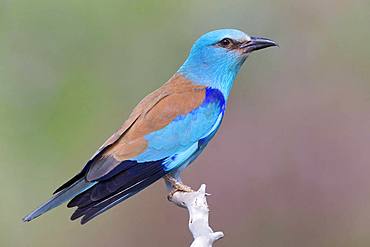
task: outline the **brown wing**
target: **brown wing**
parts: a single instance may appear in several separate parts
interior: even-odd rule
[[[107,141],[100,150],[98,154],[94,157],[90,168],[86,176],[88,181],[96,180],[108,174],[119,164],[123,161],[128,160],[140,154],[146,150],[147,142],[144,136],[156,130],[164,128],[178,116],[187,114],[203,102],[205,95],[205,87],[194,85],[189,81],[180,76],[175,76],[160,88],[145,98],[135,109],[129,118],[116,134]]]
[[[167,82],[161,87],[145,97],[134,109],[127,120],[123,124],[112,136],[105,141],[105,142],[92,157],[91,160],[98,156],[104,150],[108,147],[117,142],[134,123],[141,117],[146,116],[148,112],[152,111],[157,104],[162,101],[162,104],[165,105],[172,102],[167,102],[170,101],[177,101],[172,103],[174,103],[178,106],[185,103],[194,103],[188,106],[184,106],[181,108],[188,108],[195,104],[199,104],[199,100],[195,99],[196,102],[187,102],[193,98],[190,94],[197,90],[198,93],[198,97],[203,95],[199,95],[205,93],[198,90],[205,88],[202,86],[197,86],[192,84],[191,82],[180,75],[175,75]],[[177,100],[175,98],[175,97],[170,100],[163,100],[168,96],[175,94],[183,94],[183,96]],[[173,115],[178,115],[174,106],[173,108],[173,112],[167,111],[168,114]],[[157,107],[159,112],[163,107]],[[158,122],[153,122],[149,124],[155,124]],[[204,95],[200,98],[204,99]]]
[[[205,96],[204,86],[195,85],[180,75],[175,75],[161,87],[144,98],[134,109],[130,116],[116,132],[109,138],[105,142],[91,158],[86,165],[82,172],[60,187],[57,192],[67,187],[85,175],[88,181],[94,181],[108,174],[123,161],[136,156],[145,150],[147,143],[143,136],[154,131],[163,128],[179,115],[183,115],[189,112],[201,104]]]

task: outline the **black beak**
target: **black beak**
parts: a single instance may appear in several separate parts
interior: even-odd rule
[[[272,40],[266,38],[260,37],[251,37],[251,40],[246,42],[242,44],[240,48],[244,49],[245,54],[246,53],[250,53],[250,52],[274,46],[278,46],[278,44]]]

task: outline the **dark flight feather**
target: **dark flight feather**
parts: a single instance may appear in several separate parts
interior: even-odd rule
[[[163,168],[162,164],[162,160],[150,162],[138,163],[135,161],[126,161],[115,168],[120,170],[119,172],[113,171],[116,175],[102,178],[92,187],[74,198],[68,203],[67,207],[77,207],[76,211],[72,214],[71,219],[74,220],[83,216],[81,223],[84,224],[90,220],[118,203],[127,199],[137,193],[162,177],[167,173]]]

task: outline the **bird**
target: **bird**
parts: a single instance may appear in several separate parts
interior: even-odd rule
[[[30,221],[50,210],[68,201],[67,207],[76,208],[70,219],[75,220],[81,218],[80,223],[84,224],[116,205],[131,197],[162,178],[170,189],[170,195],[177,191],[188,192],[193,191],[190,187],[184,184],[181,179],[181,172],[199,156],[219,129],[225,113],[228,98],[235,79],[241,67],[251,53],[268,47],[279,46],[271,39],[255,36],[250,36],[242,31],[235,29],[220,29],[205,33],[195,41],[186,60],[174,75],[160,87],[145,97],[133,110],[129,117],[113,135],[109,137],[88,161],[80,172],[58,188],[50,199],[22,219],[26,222]]]

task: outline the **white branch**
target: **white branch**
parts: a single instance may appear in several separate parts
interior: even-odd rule
[[[194,240],[190,247],[211,247],[214,242],[224,236],[223,232],[215,232],[210,228],[209,223],[209,210],[208,205],[206,199],[206,185],[202,184],[198,191],[190,192],[175,192],[169,200],[179,206],[187,209],[189,213],[189,229],[193,236]]]

